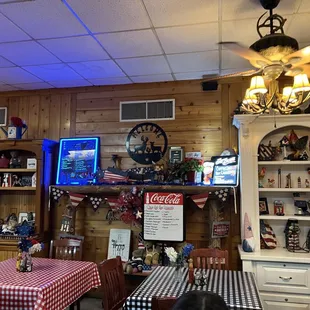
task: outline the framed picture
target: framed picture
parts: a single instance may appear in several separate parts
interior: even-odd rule
[[[184,151],[183,147],[169,147],[169,162],[172,163],[181,163],[184,159]]]
[[[26,212],[21,212],[20,211],[19,216],[18,222],[21,223],[25,220],[27,221],[28,219],[28,213]]]
[[[259,213],[260,215],[269,214],[269,212],[267,198],[259,198]]]

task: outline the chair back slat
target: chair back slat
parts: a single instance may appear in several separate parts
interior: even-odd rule
[[[50,244],[50,247],[49,258],[53,258],[67,260],[82,260],[82,241],[78,240],[66,239],[62,239],[60,240],[52,240]]]
[[[229,269],[228,252],[227,250],[212,249],[206,248],[202,248],[200,249],[196,249],[191,252],[190,256],[193,260],[194,267],[197,268],[201,268],[206,269],[206,267],[209,269],[213,268],[214,269],[219,269],[219,270],[223,269],[227,270]]]
[[[156,296],[152,297],[152,310],[171,310],[175,303],[176,303],[177,299],[178,298],[172,297],[154,297]]]
[[[120,257],[116,257],[118,258],[109,259],[103,262],[99,265],[99,269],[103,291],[103,305],[105,310],[117,310],[122,307],[127,297],[125,286],[125,279],[121,259]]]

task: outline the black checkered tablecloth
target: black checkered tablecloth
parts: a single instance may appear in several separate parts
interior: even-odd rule
[[[229,309],[263,309],[260,300],[253,273],[237,271],[213,270],[207,270],[207,284],[203,286],[198,286],[188,283],[188,268],[182,268],[182,281],[176,282],[174,277],[175,269],[171,267],[166,267],[158,266],[152,273],[127,299],[124,305],[124,309],[129,310],[146,310],[151,309],[151,302],[152,296],[163,297],[179,297],[184,293],[193,290],[198,290],[211,291],[218,294],[223,297]]]

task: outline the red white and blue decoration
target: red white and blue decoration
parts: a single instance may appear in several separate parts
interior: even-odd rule
[[[104,201],[103,200],[101,197],[91,197],[89,198],[91,203],[94,210],[95,211],[99,208],[100,204]]]
[[[198,207],[202,209],[205,205],[209,196],[209,193],[202,193],[204,194],[192,195],[191,198],[192,200],[197,206]]]

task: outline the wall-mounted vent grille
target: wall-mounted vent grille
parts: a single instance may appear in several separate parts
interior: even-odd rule
[[[133,121],[156,120],[171,120],[175,119],[175,99],[164,99],[162,100],[158,100],[136,101],[128,101],[120,102],[120,121]]]

